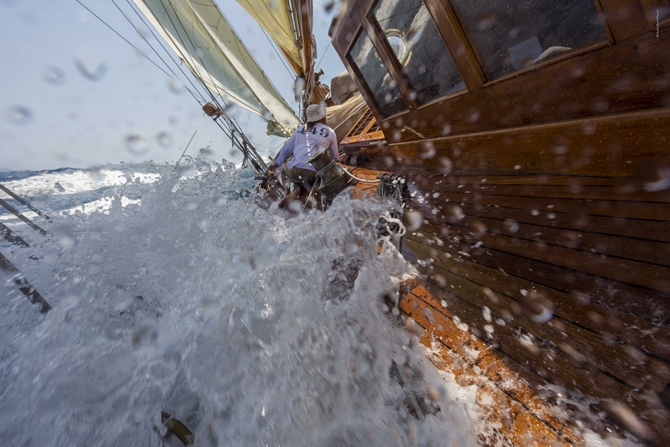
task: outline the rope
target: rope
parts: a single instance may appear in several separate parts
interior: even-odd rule
[[[391,241],[392,237],[401,238],[406,234],[406,229],[401,220],[400,221],[401,212],[397,210],[392,210],[390,213],[387,211],[379,217],[375,226],[375,232],[377,235],[376,246],[382,245],[382,251],[384,246],[387,245],[397,248]]]
[[[354,179],[364,183],[380,183],[381,181],[380,179],[374,180],[370,180],[359,178],[353,175],[348,169],[344,168],[343,167],[344,172],[349,176]]]
[[[308,196],[307,197],[305,204],[303,208],[303,212],[304,212],[314,191],[316,187],[317,184],[316,180]]]

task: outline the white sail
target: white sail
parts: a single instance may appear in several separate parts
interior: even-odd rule
[[[273,86],[212,0],[133,0],[139,9],[148,19],[194,74],[206,87],[209,91],[254,113],[266,116],[268,111],[272,116],[266,119],[287,128],[295,128],[299,122],[293,111]]]

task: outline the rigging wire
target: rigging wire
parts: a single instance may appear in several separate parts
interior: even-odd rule
[[[213,120],[235,145],[237,141],[233,139],[233,132],[237,131],[243,138],[242,144],[237,144],[238,148],[253,164],[257,174],[263,175],[267,175],[267,167],[247,138],[241,131],[236,121],[223,114],[224,119],[229,128],[227,133],[217,118]],[[167,1],[170,6],[188,39],[189,42],[196,53],[203,67],[206,66],[197,51],[196,47],[192,41],[179,17],[177,12],[171,2]],[[163,1],[160,2],[167,16],[174,28],[179,38],[184,41],[172,18],[165,7]],[[194,75],[206,88],[207,85],[202,77],[196,74],[192,57],[191,58],[191,66],[189,67]],[[214,104],[221,110],[225,110],[211,91],[207,90]],[[182,51],[178,50],[181,56],[188,66],[189,63],[184,56]],[[225,99],[221,98],[227,109],[228,105]],[[208,73],[212,81],[212,85],[215,85],[212,75]]]
[[[163,49],[170,59],[184,76],[199,95],[200,95],[202,103],[206,102],[203,94],[199,92],[196,86],[188,75],[183,70],[180,63],[177,63],[170,52],[165,47],[161,40],[154,31],[152,26],[146,22],[146,18],[142,16],[142,15],[131,2],[130,0],[126,0],[126,2],[129,6],[135,13],[138,17],[151,33],[152,35]],[[158,55],[158,52],[154,48],[139,30],[135,27],[139,34],[143,37],[145,41],[154,52]],[[171,73],[175,73],[175,77],[179,78],[172,69]],[[133,23],[126,17],[131,24]]]
[[[124,37],[106,22],[91,10],[79,0],[74,0],[78,3],[88,11],[117,35],[121,38],[132,47],[140,54],[146,58],[160,70],[169,77],[171,77],[171,75],[161,67],[157,64],[134,45]]]
[[[328,45],[321,56],[321,57],[315,69],[315,73],[317,71],[326,54],[328,50],[331,46],[332,45],[332,41],[333,40],[329,41]]]
[[[216,104],[219,109],[222,109],[221,105],[213,94],[206,86],[205,82],[195,69],[195,65],[192,56],[189,52],[188,54],[191,58],[191,63],[189,67],[194,76],[204,85],[213,103]],[[168,12],[163,0],[158,3],[160,3],[168,18],[179,38],[183,43],[184,41],[181,35],[171,16]],[[183,31],[185,32],[190,43],[196,54],[197,54],[197,48],[191,40],[182,23],[179,19],[178,14],[171,2],[168,2],[177,20],[182,26]],[[178,50],[182,60],[189,64],[184,55],[182,50]],[[215,85],[210,73],[209,75],[213,85]],[[172,46],[176,49],[178,48],[177,44]],[[170,37],[174,45],[174,40]],[[206,65],[202,64],[203,68]]]
[[[257,152],[252,144],[245,134],[241,132],[241,128],[235,119],[225,115],[222,115],[227,126],[227,131],[217,118],[214,119],[215,122],[224,133],[237,147],[252,164],[257,174],[267,175],[267,168],[265,163]],[[207,87],[207,84],[201,76],[193,69],[195,65],[191,54],[191,60],[190,62],[177,45],[173,45],[184,63],[186,63],[193,75],[203,86],[214,104],[221,110],[225,110],[228,106],[227,102],[222,98],[225,109],[214,95]],[[127,39],[85,5],[79,0],[75,0],[95,17],[132,47],[140,54],[147,59],[160,70],[169,77],[172,77],[169,73],[141,51]],[[172,4],[168,2],[187,37],[192,47],[196,50],[196,47],[192,41]],[[163,1],[161,1],[164,10],[179,37],[183,41],[178,29],[164,5]],[[188,92],[201,104],[206,101],[200,91],[196,90],[201,99],[199,100],[191,89],[185,87]],[[152,45],[145,39],[145,41],[172,73],[176,75],[164,59],[160,56]],[[113,0],[115,5],[122,13],[140,35],[142,35],[137,28],[123,12]],[[238,132],[241,137],[242,141],[238,143],[237,139],[233,139],[233,132]],[[171,57],[172,62],[184,73],[174,59]],[[167,35],[174,44],[174,40],[168,32]],[[212,86],[216,85],[212,78]],[[131,6],[131,8],[139,15],[137,11]],[[195,132],[189,143],[189,145],[195,135]],[[165,48],[161,43],[164,50],[169,54]],[[189,78],[189,82],[196,88],[193,84]],[[203,62],[201,58],[200,62]]]
[[[285,68],[291,77],[295,76],[293,71],[292,71],[284,60],[284,57],[280,55],[280,53],[277,49],[273,43],[273,42],[269,37],[265,30],[261,27],[261,29],[266,38],[275,52]]]

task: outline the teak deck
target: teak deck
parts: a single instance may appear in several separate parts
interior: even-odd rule
[[[378,170],[406,176],[412,196],[406,205],[424,215],[423,227],[404,236],[401,253],[422,273],[421,281],[404,292],[400,308],[426,330],[423,342],[433,349],[433,361],[465,383],[479,383],[482,392],[496,397],[488,415],[498,423],[500,441],[509,445],[581,444],[578,428],[557,418],[536,391],[544,384],[557,384],[569,393],[592,398],[591,413],[608,414],[610,424],[617,424],[648,445],[667,446],[670,430],[670,203],[670,21],[661,22],[658,38],[653,10],[668,3],[654,0],[600,0],[595,2],[606,18],[608,40],[490,81],[486,77],[449,1],[424,0],[469,90],[422,106],[407,100],[409,110],[389,118],[382,116],[364,82],[346,56],[360,29],[366,29],[403,96],[408,84],[398,65],[369,13],[375,1],[348,2],[347,14],[332,28],[333,45],[352,74],[385,135],[383,140],[367,140],[366,146],[345,144],[346,153],[365,154],[367,161],[355,169],[356,175],[374,178]],[[571,417],[598,431],[600,418],[574,408]],[[510,387],[512,374],[525,379]],[[530,426],[534,441],[523,438]]]

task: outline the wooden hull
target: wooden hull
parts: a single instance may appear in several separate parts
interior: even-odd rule
[[[402,253],[422,274],[419,282],[408,287],[399,306],[427,332],[424,343],[432,349],[434,362],[464,383],[479,383],[482,392],[497,396],[486,414],[501,427],[498,434],[505,443],[519,446],[582,443],[575,419],[600,433],[617,426],[650,445],[665,445],[670,436],[670,183],[670,34],[666,26],[657,38],[654,31],[623,36],[620,42],[586,48],[582,54],[481,86],[474,91],[435,102],[386,120],[375,111],[386,138],[366,148],[348,146],[347,153],[367,155],[358,173],[392,172],[407,177],[412,195],[406,206],[423,214],[423,225],[403,238]],[[591,406],[570,407],[565,420],[556,416],[550,404],[552,392],[538,391],[551,384]],[[344,24],[333,40],[345,63],[352,32]],[[536,426],[537,444],[529,443],[522,433]],[[442,137],[445,120],[449,123],[449,133]]]

